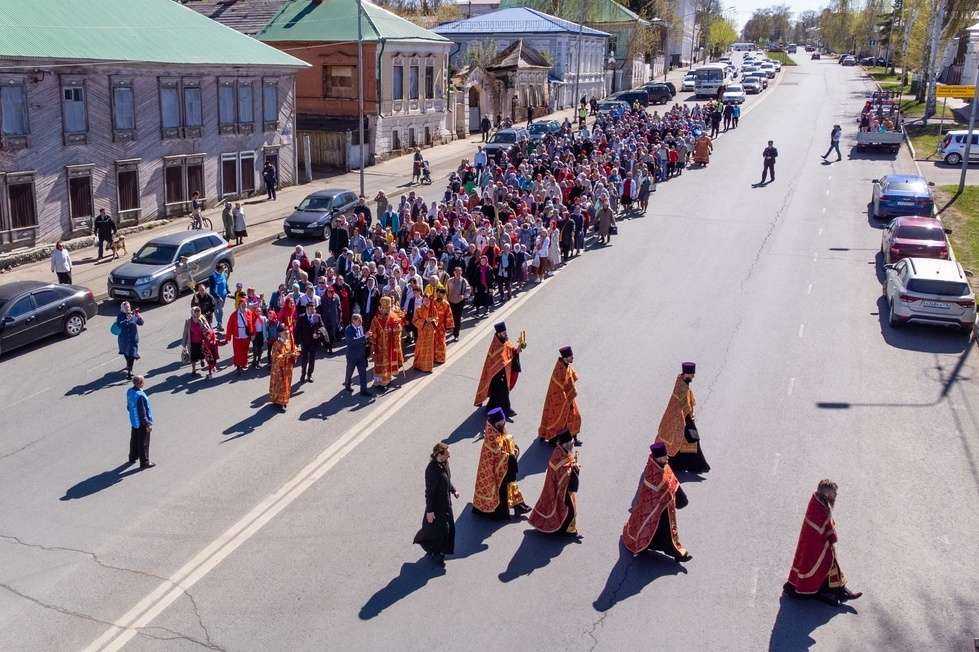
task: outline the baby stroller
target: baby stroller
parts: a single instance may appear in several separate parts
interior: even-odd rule
[[[430,171],[430,166],[428,160],[423,160],[421,166],[421,176],[420,180],[421,184],[426,185],[432,185],[432,179]]]

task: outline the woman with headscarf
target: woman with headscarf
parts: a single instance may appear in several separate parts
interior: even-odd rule
[[[138,328],[145,324],[138,309],[133,310],[129,302],[124,301],[120,305],[120,310],[116,318],[114,330],[117,334],[118,352],[125,358],[127,380],[132,378],[132,371],[135,360],[140,359]]]
[[[298,353],[287,328],[281,323],[277,329],[277,338],[272,348],[269,393],[269,400],[285,412],[291,393],[293,371]]]
[[[236,309],[230,316],[225,330],[227,340],[231,342],[232,346],[233,359],[237,374],[241,374],[249,365],[249,355],[255,335],[255,317],[254,312],[248,310],[243,299],[238,299],[236,303]]]
[[[424,549],[427,556],[440,566],[445,567],[445,554],[453,554],[455,529],[451,498],[460,496],[452,484],[448,460],[450,456],[448,446],[440,441],[433,448],[430,461],[425,472],[425,500],[426,506],[421,529],[415,535],[414,542]]]

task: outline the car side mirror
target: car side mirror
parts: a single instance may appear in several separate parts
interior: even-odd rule
[[[877,184],[879,183],[879,179],[875,179],[877,178],[873,179],[872,178],[872,183]]]
[[[935,183],[930,181],[928,182],[928,186],[933,187],[935,186]]]
[[[885,264],[884,267],[885,270],[891,270],[895,269],[895,265],[893,264]]]
[[[945,234],[950,235],[954,232],[953,231],[951,228],[946,227],[943,229]]]
[[[965,269],[967,270],[964,270],[966,276],[970,278],[971,278],[974,276],[974,272],[971,270]]]
[[[294,210],[298,211],[299,210],[300,210],[298,205],[296,206],[294,206]]]

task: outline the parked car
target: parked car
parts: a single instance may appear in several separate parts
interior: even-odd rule
[[[547,120],[533,123],[527,130],[529,135],[529,139],[533,142],[540,142],[547,134],[555,134],[561,131],[561,124],[555,120]]]
[[[848,55],[844,57],[841,63],[844,66],[855,66],[857,62],[853,56]]]
[[[931,217],[916,217],[906,216],[895,218],[882,233],[881,251],[885,263],[892,263],[906,257],[948,259],[949,255],[949,248],[945,229],[940,221]]]
[[[820,60],[821,56],[819,52],[818,52],[813,51],[811,55],[811,60]]]
[[[638,100],[641,106],[645,107],[650,104],[650,94],[644,89],[636,89],[632,90],[619,91],[611,95],[608,99],[613,99],[627,102],[631,108],[634,101]]]
[[[742,79],[741,85],[746,94],[759,94],[763,89],[760,79],[754,76],[750,76]]]
[[[797,45],[795,44],[790,44],[787,48],[787,53],[790,54],[795,54],[797,51]]]
[[[746,93],[742,84],[728,84],[722,96],[722,102],[726,104],[743,104],[746,98]]]
[[[659,82],[649,82],[644,85],[643,88],[648,94],[650,104],[665,104],[671,101],[673,96],[667,86]]]
[[[688,73],[683,78],[681,86],[681,90],[685,92],[690,91],[690,92],[694,91],[696,78],[692,73]]]
[[[618,115],[628,112],[630,108],[627,102],[622,101],[605,99],[598,102],[598,111],[599,115],[607,114]]]
[[[133,301],[144,301],[157,300],[163,304],[172,303],[186,287],[182,287],[177,277],[177,264],[183,256],[187,258],[187,267],[190,280],[195,283],[207,279],[219,263],[224,263],[230,270],[234,265],[234,255],[229,243],[216,233],[204,231],[186,231],[157,237],[144,244],[132,257],[131,261],[118,266],[110,272],[107,282],[108,293],[111,298]]]
[[[887,219],[903,215],[932,216],[934,200],[930,183],[920,176],[908,175],[891,175],[872,180],[873,186],[871,205],[871,217],[878,219]]]
[[[84,287],[37,281],[17,281],[0,285],[0,355],[14,349],[28,345],[50,336],[61,334],[67,337],[75,337],[83,331],[87,320],[96,316],[97,308],[92,291]]]
[[[328,241],[334,221],[342,215],[353,216],[358,200],[357,194],[352,190],[340,189],[327,189],[311,193],[295,207],[295,211],[284,220],[283,227],[286,236],[293,237],[314,236]]]
[[[776,72],[780,72],[782,67],[782,63],[778,60],[768,58],[770,59],[766,59],[766,63],[771,63],[774,67]]]
[[[775,77],[777,72],[774,64],[768,62],[764,62],[761,66],[759,72],[764,75],[771,79]]]
[[[965,155],[965,150],[967,139],[968,130],[951,130],[946,135],[943,140],[940,150],[941,155],[946,164],[953,165],[960,165]],[[979,160],[979,131],[973,131],[971,135],[970,162]]]
[[[530,135],[526,128],[506,128],[497,130],[490,138],[484,148],[488,156],[495,156],[501,152],[509,153],[519,142],[529,140]]]
[[[847,54],[843,53],[845,54],[840,54],[838,57],[838,63],[841,64],[845,61],[843,60],[852,55]]]
[[[758,72],[754,72],[746,75],[742,78],[742,86],[750,79],[757,81],[761,86],[762,90],[767,89],[768,83],[768,75]]]
[[[886,279],[883,285],[883,294],[889,306],[889,324],[895,328],[911,322],[954,327],[970,333],[973,329],[976,319],[976,306],[975,297],[962,267],[957,261],[910,257],[885,266]]]
[[[864,57],[859,60],[860,65],[869,66],[874,66],[876,63],[876,58],[871,56],[872,57]]]
[[[659,83],[661,83],[668,87],[670,89],[671,95],[675,97],[677,93],[677,91],[676,87],[674,83],[670,81],[663,81]]]

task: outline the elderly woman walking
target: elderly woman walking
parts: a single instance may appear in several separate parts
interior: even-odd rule
[[[596,214],[597,226],[599,233],[599,242],[602,244],[608,244],[614,223],[614,214],[608,204],[608,200],[604,198],[599,200],[598,209]]]
[[[182,343],[182,357],[186,355],[190,363],[193,376],[198,376],[197,366],[199,361],[202,369],[206,367],[204,348],[207,332],[211,327],[203,316],[200,308],[196,306],[191,309],[191,315],[184,323]]]
[[[247,235],[245,213],[240,203],[236,203],[232,212],[234,223],[234,228],[235,244],[239,245],[243,244],[243,240]]]
[[[145,324],[138,309],[133,310],[129,302],[122,302],[113,329],[117,337],[119,354],[125,356],[127,380],[131,380],[134,361],[140,358],[139,347],[139,337],[138,328]]]
[[[224,229],[224,236],[226,241],[230,242],[235,238],[234,219],[232,206],[231,202],[225,202],[222,214],[222,221]]]

